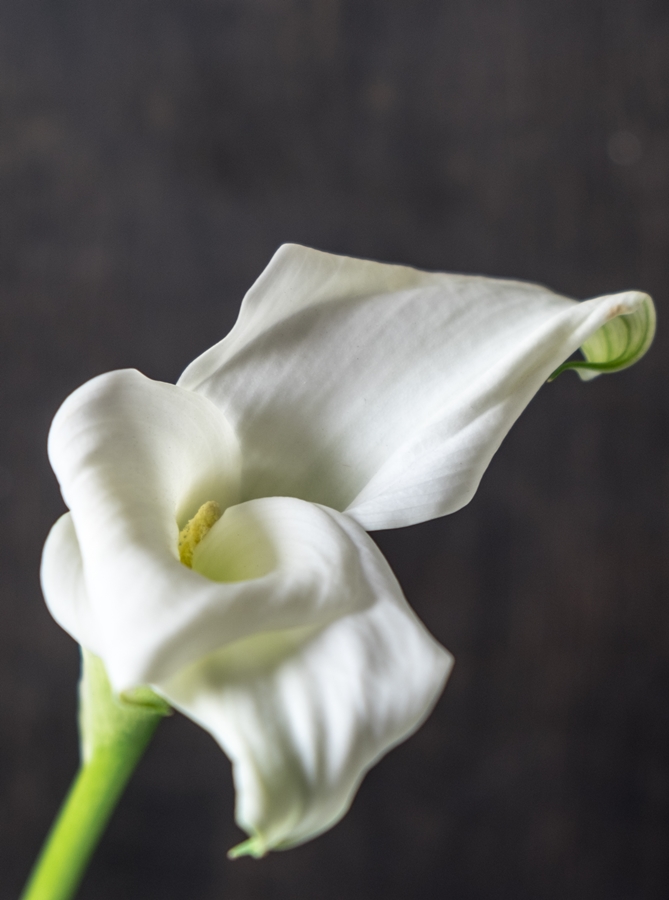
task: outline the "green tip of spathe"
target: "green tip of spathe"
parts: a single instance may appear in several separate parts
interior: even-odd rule
[[[229,859],[236,859],[245,856],[251,856],[257,859],[263,857],[266,853],[267,849],[263,841],[257,836],[250,838],[234,847],[228,851],[227,855]]]
[[[615,296],[620,299],[620,304],[611,311],[611,318],[579,348],[585,358],[581,360],[569,360],[557,368],[548,379],[549,382],[568,369],[574,369],[582,380],[589,380],[602,374],[617,372],[634,364],[645,355],[652,343],[656,328],[656,314],[652,299],[649,295],[634,291]]]

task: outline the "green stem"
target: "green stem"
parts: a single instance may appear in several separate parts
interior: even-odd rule
[[[21,900],[70,900],[80,883],[89,860],[124,789],[157,724],[156,720],[138,739],[133,754],[125,754],[122,747],[99,750],[87,764],[82,765],[54,823],[23,894]]]
[[[170,709],[163,701],[146,688],[122,699],[113,696],[101,661],[84,651],[82,680],[80,686],[80,724],[83,762],[48,836],[20,900],[72,900],[84,875],[87,865],[132,773],[144,752],[158,724]]]

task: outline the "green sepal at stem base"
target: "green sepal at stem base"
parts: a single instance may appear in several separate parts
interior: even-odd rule
[[[82,675],[79,686],[79,723],[81,747],[81,766],[72,786],[58,814],[20,900],[72,900],[84,874],[88,863],[127,783],[161,719],[171,711],[169,705],[148,687],[141,687],[117,697],[113,693],[102,661],[82,648]]]
[[[634,364],[647,352],[654,338],[656,327],[656,315],[654,306],[650,297],[643,295],[644,299],[633,312],[622,314],[608,321],[579,348],[586,359],[580,360],[569,360],[557,368],[547,380],[552,382],[559,374],[569,369],[575,369],[582,380],[589,380],[601,374],[617,372]]]
[[[139,687],[118,696],[113,693],[102,661],[93,654],[82,648],[82,675],[79,686],[79,728],[82,765],[86,763],[98,750],[112,745],[116,746],[126,741],[132,742],[137,729],[155,720],[170,714],[172,708],[149,687]]]

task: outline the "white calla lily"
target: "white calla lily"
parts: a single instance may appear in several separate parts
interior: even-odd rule
[[[367,767],[421,724],[439,695],[453,662],[411,612],[389,567],[364,529],[396,527],[443,515],[468,502],[498,445],[535,392],[580,346],[586,345],[586,376],[627,366],[647,350],[655,328],[652,300],[637,291],[578,303],[534,285],[474,277],[445,275],[339,257],[288,244],[280,249],[244,300],[238,321],[228,336],[188,366],[177,386],[153,382],[134,371],[113,372],[94,379],[65,400],[52,425],[48,452],[70,511],[56,523],[45,545],[41,580],[51,613],[81,644],[101,658],[117,693],[147,684],[213,734],[234,763],[238,822],[252,837],[241,851],[260,855],[270,848],[292,846],[321,832],[343,816]],[[628,324],[611,328],[619,315]]]

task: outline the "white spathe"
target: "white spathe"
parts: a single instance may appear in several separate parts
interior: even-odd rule
[[[590,345],[587,375],[629,365],[648,348],[654,327],[653,303],[635,291],[578,303],[531,284],[424,272],[329,255],[290,244],[281,248],[244,300],[238,321],[228,336],[188,366],[177,386],[153,382],[132,369],[109,373],[89,381],[66,400],[52,423],[48,452],[70,512],[57,521],[45,545],[42,574],[45,597],[56,620],[103,661],[117,692],[148,683],[215,736],[234,763],[238,822],[252,837],[249,853],[297,844],[326,829],[344,814],[367,767],[421,724],[439,695],[453,663],[449,654],[432,639],[407,605],[394,576],[365,529],[396,527],[451,512],[470,500],[490,459],[526,403],[561,363],[618,315],[633,323]],[[209,499],[217,502],[224,513],[194,551],[192,570],[179,563],[178,531]]]
[[[187,367],[178,384],[209,398],[227,416],[243,447],[242,495],[245,499],[276,494],[296,496],[346,511],[369,530],[405,526],[452,512],[469,502],[492,456],[524,407],[556,368],[612,318],[634,319],[653,304],[647,296],[635,291],[577,303],[540,286],[513,281],[435,273],[336,256],[288,244],[280,249],[245,298],[233,331]],[[653,315],[646,324],[647,342],[638,348],[641,356],[653,337]]]

